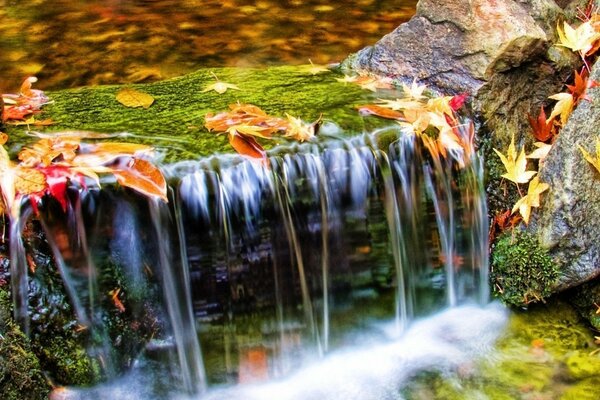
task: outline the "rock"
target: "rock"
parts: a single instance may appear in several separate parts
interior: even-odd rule
[[[575,379],[582,379],[596,377],[600,376],[600,358],[594,356],[590,356],[588,352],[575,351],[567,357],[566,362],[567,369],[570,376]]]
[[[551,254],[563,272],[555,289],[562,290],[572,287],[600,275],[600,245],[598,241],[600,234],[600,204],[597,199],[600,198],[600,174],[584,159],[578,145],[594,153],[600,119],[600,89],[588,89],[589,101],[582,101],[571,115],[540,170],[540,180],[549,184],[550,188],[543,201],[542,207],[532,221],[529,228],[532,232],[536,232],[542,245],[550,249]],[[596,64],[592,70],[591,79],[600,81],[600,65]]]

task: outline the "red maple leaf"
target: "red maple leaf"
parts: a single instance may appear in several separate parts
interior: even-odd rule
[[[533,130],[533,134],[537,141],[543,142],[545,143],[554,138],[556,134],[556,128],[554,123],[554,119],[548,121],[545,111],[543,106],[540,106],[540,112],[537,118],[534,118],[530,115],[528,115],[528,119],[531,126]]]
[[[466,101],[468,97],[468,93],[464,93],[457,95],[453,96],[451,100],[449,101],[449,105],[454,112],[458,111],[463,106]]]
[[[574,85],[566,85],[569,92],[573,97],[574,104],[576,104],[582,100],[590,100],[586,93],[587,89],[590,88],[600,86],[600,84],[593,80],[589,80],[589,72],[584,68],[581,73],[581,74],[577,71],[575,71],[574,80]]]

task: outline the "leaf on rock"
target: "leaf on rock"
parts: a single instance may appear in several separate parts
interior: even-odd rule
[[[541,163],[547,156],[552,147],[552,145],[541,142],[537,142],[533,145],[537,148],[533,152],[528,155],[527,154],[527,158],[534,159],[539,159]]]
[[[566,85],[569,92],[572,95],[574,104],[578,104],[582,100],[590,100],[586,93],[588,88],[600,86],[598,82],[589,79],[589,74],[588,70],[584,68],[581,74],[577,71],[575,71],[574,80],[574,85]]]
[[[595,157],[588,153],[581,145],[577,145],[586,161],[588,161],[600,174],[600,139],[596,139],[596,155]]]
[[[534,171],[527,171],[527,160],[524,149],[522,149],[518,156],[514,143],[514,136],[513,136],[506,155],[502,154],[501,152],[494,148],[494,152],[499,156],[507,172],[501,176],[517,184],[520,183],[526,183],[530,181],[533,176],[538,172]]]
[[[548,120],[543,106],[540,107],[540,112],[537,118],[534,118],[530,115],[528,115],[528,119],[531,127],[532,127],[534,137],[540,142],[546,142],[554,138],[556,131],[553,117]]]
[[[529,184],[528,191],[527,195],[518,200],[511,212],[513,213],[519,210],[519,212],[523,218],[523,221],[528,224],[531,212],[531,208],[540,206],[540,194],[549,189],[549,185],[545,183],[540,183],[539,179],[538,177],[534,177]]]
[[[554,107],[550,116],[547,121],[550,121],[556,117],[560,115],[560,122],[563,127],[565,125],[573,109],[574,105],[574,100],[573,96],[569,93],[559,93],[548,97],[551,99],[558,100]]]
[[[123,88],[117,92],[116,96],[116,100],[122,104],[127,107],[134,108],[142,107],[147,110],[154,102],[154,97],[147,93],[139,91],[135,89],[131,88]]]
[[[585,21],[576,28],[574,28],[565,21],[562,29],[559,24],[557,27],[557,32],[559,37],[559,41],[558,45],[568,48],[575,52],[579,52],[582,58],[590,54],[591,51],[594,47],[595,42],[600,38],[600,33],[594,27],[591,21]]]
[[[117,180],[121,185],[132,189],[148,197],[158,197],[167,203],[167,190],[166,181],[160,170],[149,161],[135,158],[131,158],[125,168],[115,168],[112,171]]]

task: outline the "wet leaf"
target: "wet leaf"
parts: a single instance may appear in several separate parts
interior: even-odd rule
[[[231,145],[239,154],[247,156],[254,159],[266,159],[266,153],[260,144],[252,137],[237,133],[235,132],[229,135],[229,142]]]
[[[112,171],[117,180],[121,185],[132,189],[148,197],[158,197],[167,203],[167,188],[165,179],[160,170],[149,161],[135,158],[131,158],[125,168],[115,168]]]
[[[147,110],[154,102],[154,97],[147,93],[139,91],[135,89],[131,88],[123,88],[117,92],[116,96],[116,100],[122,104],[127,107],[134,108],[142,107]]]
[[[17,166],[14,170],[15,179],[14,184],[16,192],[20,194],[26,195],[39,192],[43,192],[47,188],[46,177],[39,169]]]
[[[403,113],[390,108],[378,105],[372,104],[367,104],[365,105],[360,105],[356,106],[356,107],[361,115],[373,115],[384,118],[388,119],[397,120],[404,120],[404,115]]]

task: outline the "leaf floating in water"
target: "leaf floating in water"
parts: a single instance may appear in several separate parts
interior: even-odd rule
[[[166,202],[168,201],[166,195],[167,191],[166,182],[164,177],[158,168],[148,161],[141,159],[132,158],[128,163],[126,168],[115,168],[112,171],[118,182],[123,186],[128,187],[150,197],[158,197]]]
[[[147,93],[139,91],[135,89],[129,88],[123,88],[116,93],[116,99],[122,104],[127,107],[135,108],[142,107],[145,109],[149,108],[154,102],[154,97]]]
[[[356,107],[361,115],[374,115],[383,118],[397,120],[403,120],[404,116],[402,112],[397,111],[390,108],[378,105],[372,104],[367,104],[365,105],[360,105],[356,106]]]
[[[262,147],[252,136],[248,136],[243,134],[237,134],[234,129],[229,135],[229,141],[232,147],[240,154],[256,159],[261,159],[266,160],[266,153]]]

